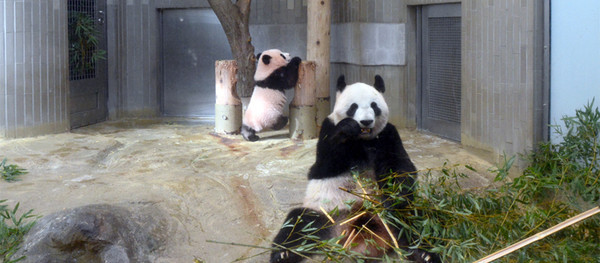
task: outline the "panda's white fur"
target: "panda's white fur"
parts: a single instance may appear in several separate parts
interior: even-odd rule
[[[355,195],[340,189],[341,187],[353,192],[357,192],[357,186],[355,180],[349,172],[348,174],[331,178],[310,180],[307,185],[305,197],[302,206],[316,210],[320,210],[321,208],[327,211],[332,211],[336,208],[340,210],[348,210],[347,205],[353,201],[359,201],[362,199]]]
[[[285,94],[277,90],[276,90],[255,86],[253,93],[244,117],[244,124],[252,128],[258,132],[270,127],[265,126],[276,121],[279,117],[283,115],[283,109],[286,102],[286,98]]]

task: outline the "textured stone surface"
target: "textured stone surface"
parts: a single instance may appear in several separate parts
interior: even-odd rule
[[[174,226],[166,217],[163,210],[157,208],[154,204],[146,203],[142,204],[126,204],[122,206],[101,204],[97,205],[91,205],[60,211],[41,218],[25,237],[24,242],[20,250],[14,258],[18,258],[22,255],[27,256],[23,262],[88,262],[154,262],[156,256],[164,249],[169,236],[173,236]]]

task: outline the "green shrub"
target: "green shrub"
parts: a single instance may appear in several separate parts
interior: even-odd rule
[[[444,168],[436,181],[422,183],[416,192],[418,197],[413,204],[418,216],[400,216],[399,219],[415,229],[414,234],[420,237],[415,244],[421,243],[430,246],[432,250],[441,253],[448,262],[466,262],[476,260],[557,224],[573,216],[598,205],[600,197],[600,162],[598,158],[598,146],[600,130],[600,111],[593,107],[593,102],[576,112],[576,116],[563,118],[567,130],[556,129],[557,133],[563,137],[560,143],[543,143],[534,151],[525,157],[529,165],[520,176],[511,181],[507,179],[507,173],[515,158],[509,158],[501,168],[495,170],[496,180],[501,186],[478,189],[461,190],[456,180],[466,175],[456,173],[454,169]],[[517,251],[501,260],[503,262],[599,262],[600,246],[600,218],[596,216],[576,225],[570,227]]]
[[[0,164],[0,177],[5,180],[5,181],[10,182],[18,181],[20,175],[28,173],[27,172],[27,171],[13,164],[13,165],[6,164],[7,160],[5,157]]]
[[[32,214],[32,209],[19,216],[17,214],[19,203],[17,203],[13,209],[9,209],[7,206],[2,204],[7,200],[0,200],[0,260],[5,263],[10,263],[17,262],[23,259],[25,257],[21,257],[16,259],[10,259],[19,248],[23,240],[24,235],[32,228],[35,223],[35,220],[30,220],[37,217]]]

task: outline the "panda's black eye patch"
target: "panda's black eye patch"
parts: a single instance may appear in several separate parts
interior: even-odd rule
[[[382,112],[380,108],[378,107],[377,103],[373,102],[371,104],[371,108],[372,108],[375,114],[375,116],[380,116]]]
[[[280,54],[281,57],[285,60],[286,60],[286,57],[282,54]]]
[[[348,117],[353,117],[356,112],[358,108],[358,105],[355,103],[353,103],[347,111],[346,113]]]

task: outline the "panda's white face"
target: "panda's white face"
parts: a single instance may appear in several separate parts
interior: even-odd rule
[[[291,59],[290,55],[288,54],[290,53],[287,53],[281,52],[280,55],[281,56],[284,58],[287,63],[289,63]]]
[[[254,78],[255,81],[264,80],[276,70],[287,65],[291,60],[290,54],[281,51],[277,49],[271,49],[259,53],[256,57],[258,62]]]
[[[329,117],[335,124],[346,118],[353,118],[360,126],[362,131],[360,137],[363,139],[371,139],[376,137],[385,127],[388,121],[389,112],[388,107],[381,93],[372,86],[362,83],[357,83],[350,85],[344,87],[342,91],[338,91],[336,95],[336,101],[333,112]]]

